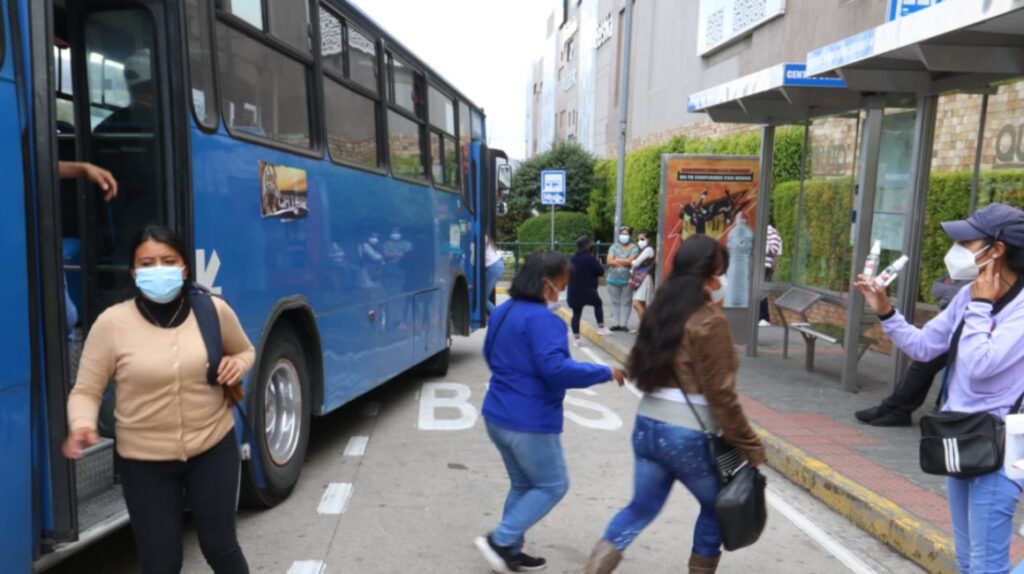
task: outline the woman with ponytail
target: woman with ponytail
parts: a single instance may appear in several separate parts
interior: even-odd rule
[[[758,467],[765,459],[764,447],[742,412],[734,386],[739,363],[727,320],[715,304],[724,296],[724,278],[730,259],[726,248],[706,235],[694,235],[683,242],[673,260],[673,269],[644,315],[629,363],[629,371],[644,395],[639,404],[632,441],[635,455],[634,494],[632,501],[613,518],[581,573],[586,574],[606,574],[614,570],[627,547],[660,511],[675,480],[681,481],[700,503],[689,564],[689,574],[714,574],[719,560],[721,539],[713,508],[721,485],[708,451],[708,440],[696,415],[708,426],[708,432],[719,433],[744,452],[750,464]]]

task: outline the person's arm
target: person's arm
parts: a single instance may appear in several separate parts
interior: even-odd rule
[[[565,334],[565,324],[561,319],[553,315],[539,315],[528,320],[526,332],[530,341],[531,351],[536,369],[550,386],[566,388],[584,388],[613,379],[613,373],[610,367],[595,364],[578,362],[572,359],[568,350],[568,341]]]
[[[591,257],[595,271],[595,277],[600,277],[605,275],[605,269],[604,267],[597,258],[597,257],[592,255]]]
[[[608,266],[615,267],[619,266],[618,260],[612,253],[610,248],[606,256],[606,262]]]
[[[632,261],[631,266],[635,269],[641,266],[652,258],[654,254],[652,247],[646,247],[637,258]]]
[[[622,266],[626,267],[630,266],[635,259],[639,256],[640,252],[638,247],[634,245],[632,249],[628,252],[626,258],[621,260],[624,264]]]
[[[958,348],[958,357],[965,360],[957,362],[966,367],[967,375],[976,389],[987,390],[995,376],[1024,362],[1024,347],[1021,343],[1021,334],[1024,330],[1024,307],[1018,305],[1000,313],[998,322],[992,317],[993,304],[997,298],[1001,283],[999,275],[991,264],[983,269],[980,276],[969,287],[958,294],[957,300],[966,299],[965,294],[970,298],[964,314],[964,325]]]
[[[255,353],[253,346],[245,334],[235,313],[225,301],[215,297],[214,302],[217,310],[221,328],[222,344],[224,355],[218,369],[218,383],[231,385],[238,384],[253,365]]]
[[[80,360],[75,384],[72,388],[68,398],[67,411],[69,434],[63,446],[63,454],[69,458],[81,458],[82,450],[98,443],[97,422],[103,394],[111,377],[116,373],[116,356],[114,338],[117,329],[109,311],[99,316],[87,336]]]
[[[104,169],[87,162],[59,161],[58,164],[59,178],[66,179],[84,177],[96,185],[105,192],[103,200],[109,202],[118,194],[118,185],[116,180],[110,172]]]
[[[716,314],[703,322],[692,334],[688,332],[685,336],[690,342],[684,344],[694,363],[694,370],[710,410],[727,441],[743,451],[750,464],[759,467],[766,459],[764,446],[744,414],[735,385],[736,372],[734,365],[738,364],[728,322],[724,316]]]

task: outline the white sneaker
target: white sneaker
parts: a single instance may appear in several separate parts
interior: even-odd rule
[[[599,327],[597,330],[597,334],[601,336],[609,335],[612,333],[611,332],[608,328],[604,327]]]
[[[758,326],[761,327],[768,327],[772,324],[768,321],[763,319],[759,321]]]
[[[573,345],[576,349],[581,347],[581,337],[577,336],[573,337]]]

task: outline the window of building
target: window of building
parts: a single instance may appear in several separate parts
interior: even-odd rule
[[[209,0],[185,0],[186,29],[189,57],[189,69],[191,85],[191,98],[196,120],[200,125],[209,129],[216,129],[219,122],[218,111],[214,88],[213,56],[212,49],[212,32],[210,19]]]
[[[331,157],[336,160],[350,162],[374,168],[379,167],[379,154],[377,136],[377,107],[374,101],[330,79],[324,79],[325,97],[326,127],[328,150]]]
[[[282,143],[307,148],[312,145],[308,92],[307,69],[304,64],[281,53],[222,22],[217,22],[218,71],[220,83],[223,116],[228,129],[234,132],[269,138]]]
[[[568,62],[572,62],[575,55],[575,51],[574,38],[571,38],[565,42],[565,60]]]
[[[453,99],[446,95],[434,86],[430,85],[428,91],[429,115],[430,123],[435,127],[451,135],[455,135],[455,109]]]
[[[421,125],[402,114],[393,110],[388,110],[388,134],[391,170],[394,175],[404,177],[422,179],[426,178],[423,162]]]

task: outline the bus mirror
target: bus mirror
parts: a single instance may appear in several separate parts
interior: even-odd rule
[[[497,166],[497,185],[499,190],[508,190],[511,186],[511,166],[508,164],[502,164]]]
[[[502,217],[506,216],[508,212],[508,208],[507,204],[503,201],[499,201],[496,206],[495,212],[498,217]]]

